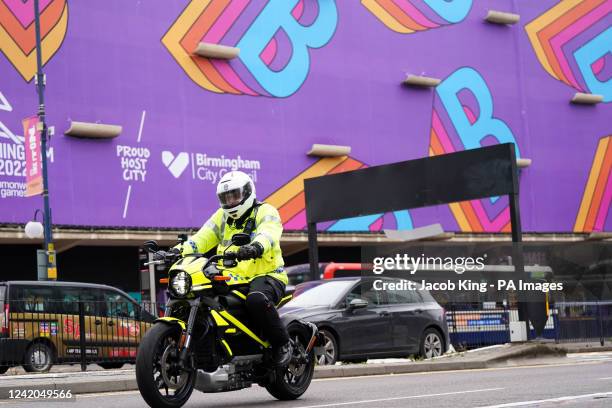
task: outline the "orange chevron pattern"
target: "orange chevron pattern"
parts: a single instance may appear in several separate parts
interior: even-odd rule
[[[609,18],[612,11],[612,2],[608,0],[563,0],[524,27],[538,59],[545,70],[553,77],[580,91],[587,91],[587,86],[583,83],[580,72],[573,69],[569,61],[575,58],[573,54],[576,48],[584,44],[571,45],[571,41],[580,35],[584,35],[594,26],[603,19]],[[599,33],[591,33],[591,38]]]
[[[608,136],[601,139],[598,144],[591,169],[585,188],[583,196],[574,227],[574,232],[585,232],[602,231],[609,212],[612,199],[612,136]]]
[[[285,228],[297,230],[305,228],[306,224],[305,212],[304,179],[354,170],[365,167],[365,164],[355,159],[345,156],[340,157],[324,158],[319,160],[295,177],[282,187],[267,197],[265,201],[276,207],[279,211],[283,223]]]
[[[34,77],[36,69],[35,30],[33,1],[29,0],[24,2],[19,0],[0,0],[0,49],[27,83]],[[46,64],[60,48],[67,31],[68,6],[65,0],[41,0],[39,5],[41,12],[42,64]]]

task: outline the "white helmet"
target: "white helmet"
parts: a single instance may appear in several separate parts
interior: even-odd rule
[[[255,187],[251,178],[243,172],[239,171],[232,171],[227,173],[222,177],[217,186],[217,194],[221,207],[228,216],[234,219],[240,218],[246,211],[252,207],[256,199]]]

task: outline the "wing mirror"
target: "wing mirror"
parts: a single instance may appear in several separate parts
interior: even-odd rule
[[[249,244],[251,241],[250,235],[245,233],[237,233],[232,236],[231,241],[233,245],[238,246],[243,246]]]
[[[149,240],[144,242],[143,247],[149,252],[155,252],[159,250],[159,247],[156,241],[152,240]]]
[[[353,310],[365,308],[368,306],[368,301],[360,298],[357,298],[352,300],[349,304],[348,308],[349,310]]]

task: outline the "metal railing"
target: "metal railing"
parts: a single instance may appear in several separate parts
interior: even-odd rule
[[[503,305],[495,305],[485,309],[482,303],[468,303],[454,304],[447,305],[446,314],[450,340],[455,350],[459,351],[492,345],[505,343],[510,341],[510,331],[509,327],[510,315],[509,309]]]
[[[456,350],[463,350],[511,342],[510,322],[518,322],[518,310],[498,303],[488,307],[483,303],[451,303],[446,305],[446,316],[451,342]],[[558,302],[549,309],[549,315],[541,337],[545,339],[553,340],[558,343],[573,342],[598,343],[603,346],[607,342],[612,342],[612,302]],[[535,340],[536,334],[532,326],[528,337]]]
[[[559,302],[555,305],[556,311],[556,316],[555,323],[557,335],[556,340],[559,342],[585,342],[598,341],[603,346],[606,341],[612,341],[612,302]]]

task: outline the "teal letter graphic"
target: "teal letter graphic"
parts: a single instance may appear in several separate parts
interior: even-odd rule
[[[318,15],[315,21],[309,26],[301,26],[290,13],[300,0],[271,0],[258,16],[237,45],[240,49],[240,58],[255,78],[266,91],[277,97],[286,97],[297,91],[306,78],[309,70],[309,57],[308,48],[319,48],[325,45],[332,37],[337,23],[337,10],[334,0],[316,0],[318,5]],[[286,66],[281,71],[273,71],[258,57],[279,29],[283,30],[291,42],[292,54]]]
[[[361,216],[339,220],[327,230],[331,232],[346,231],[368,231],[370,224],[371,224],[385,214],[375,214],[373,215]],[[394,211],[393,213],[395,217],[398,230],[409,230],[413,229],[413,225],[411,216],[408,210]]]
[[[454,126],[466,150],[481,147],[481,140],[490,135],[494,137],[501,143],[515,143],[517,157],[520,157],[517,143],[513,134],[509,127],[501,120],[493,117],[493,102],[491,94],[482,76],[472,68],[465,67],[456,71],[447,78],[436,88],[438,95]],[[469,120],[458,97],[458,93],[465,88],[472,92],[478,102],[480,115],[472,125]]]
[[[589,91],[594,94],[602,94],[605,102],[612,102],[612,81],[610,78],[605,82],[599,81],[593,72],[591,66],[594,62],[603,57],[607,54],[612,52],[612,26],[575,51],[574,55],[580,70],[583,76]]]
[[[431,8],[439,15],[450,23],[457,23],[463,20],[468,14],[472,5],[472,0],[424,0],[427,5]]]

